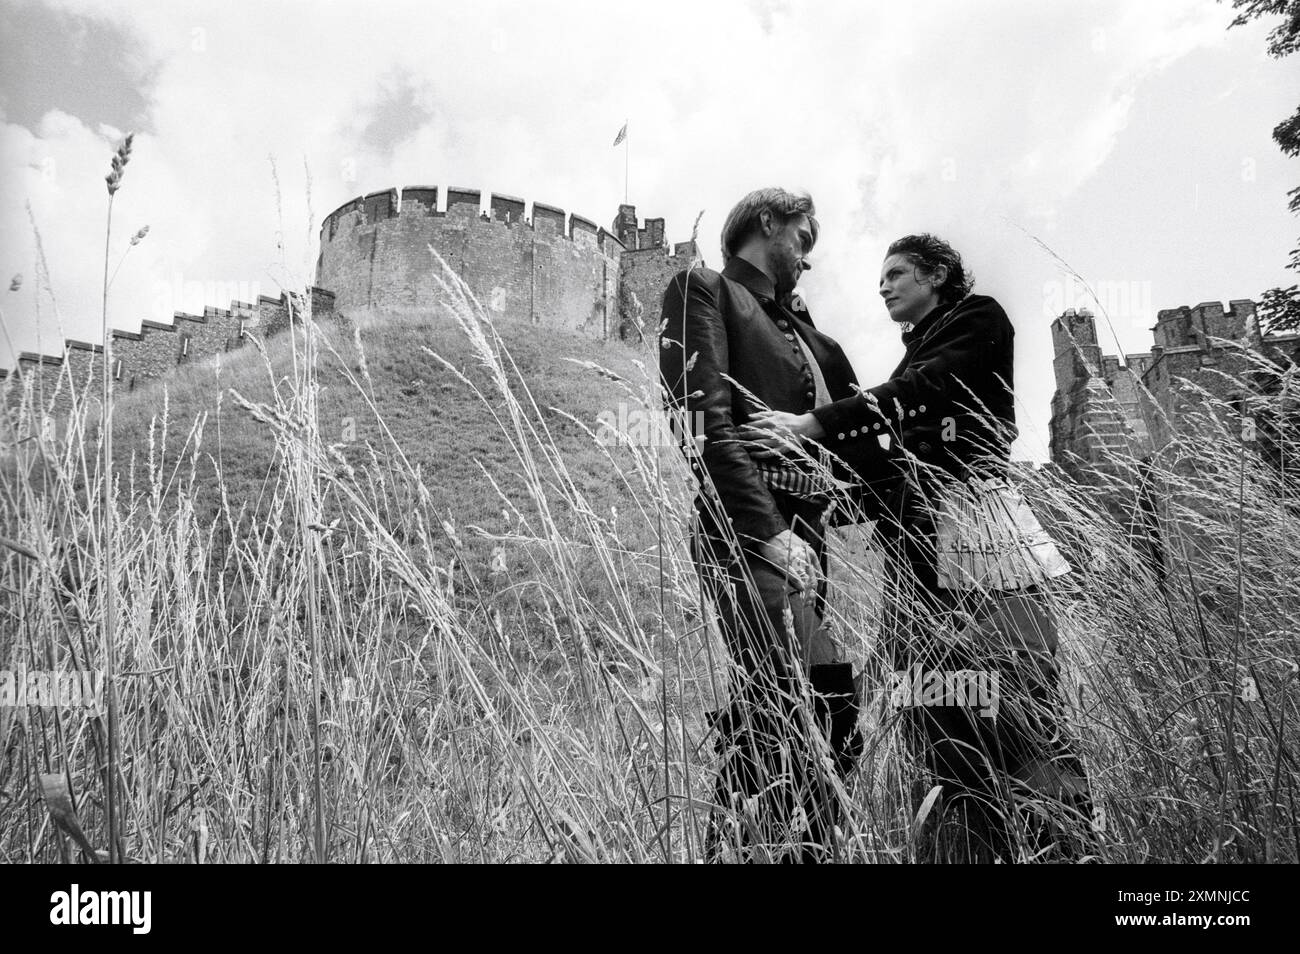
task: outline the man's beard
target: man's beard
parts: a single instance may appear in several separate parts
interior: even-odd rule
[[[790,264],[788,268],[784,262],[781,267],[775,283],[775,290],[779,299],[791,294],[797,285],[800,277],[800,270],[796,264]]]

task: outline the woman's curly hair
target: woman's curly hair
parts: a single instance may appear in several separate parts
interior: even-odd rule
[[[932,274],[942,265],[947,273],[944,283],[936,289],[942,303],[949,304],[960,300],[969,294],[974,284],[973,276],[966,269],[958,252],[945,241],[929,233],[903,236],[890,244],[886,256],[898,254],[904,256],[917,268],[925,274]]]

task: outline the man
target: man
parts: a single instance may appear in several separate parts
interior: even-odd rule
[[[801,300],[792,294],[819,234],[812,198],[771,187],[750,193],[730,212],[722,231],[723,272],[699,268],[684,271],[672,278],[663,300],[660,364],[668,411],[698,424],[693,466],[701,484],[691,550],[705,591],[715,605],[724,640],[742,675],[729,707],[720,717],[718,798],[724,812],[739,822],[740,836],[753,858],[758,844],[802,845],[802,850],[777,857],[820,860],[837,818],[833,780],[826,776],[818,735],[830,743],[841,777],[851,768],[857,743],[857,702],[850,664],[837,661],[822,620],[825,591],[823,534],[833,491],[809,459],[755,462],[739,434],[749,415],[769,408],[798,414],[853,394],[854,374],[839,344],[816,330]],[[801,701],[807,682],[813,691],[812,713]]]

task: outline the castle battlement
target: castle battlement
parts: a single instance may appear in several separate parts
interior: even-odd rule
[[[251,331],[266,335],[288,328],[292,315],[304,304],[288,292],[277,299],[260,295],[256,304],[232,301],[229,310],[205,305],[203,315],[175,312],[171,324],[143,318],[139,331],[112,329],[110,355],[115,386],[126,391],[172,373],[180,366],[202,361],[244,346]],[[29,382],[35,404],[53,419],[63,417],[84,395],[98,401],[98,385],[104,345],[68,338],[60,355],[21,352],[14,374],[0,373],[10,402],[21,400]],[[324,319],[333,314],[333,294],[322,288],[310,289],[313,318]]]
[[[1092,467],[1104,467],[1108,454],[1125,449],[1142,458],[1167,444],[1185,408],[1183,381],[1190,382],[1223,399],[1233,399],[1231,379],[1247,376],[1252,367],[1249,351],[1284,365],[1296,360],[1300,334],[1262,334],[1253,301],[1232,299],[1227,307],[1216,301],[1158,311],[1151,351],[1126,354],[1123,359],[1100,352],[1094,317],[1088,310],[1068,310],[1052,322],[1056,392],[1052,400],[1051,456],[1059,465],[1077,468],[1081,460]]]
[[[489,314],[582,332],[601,339],[639,333],[638,326],[646,309],[656,309],[670,275],[695,261],[694,243],[665,244],[665,220],[651,217],[641,226],[632,205],[622,205],[610,231],[594,220],[554,205],[499,192],[485,193],[456,185],[446,189],[444,210],[438,208],[439,186],[421,185],[377,191],[348,201],[327,216],[322,224],[316,285],[336,292],[338,310],[379,308],[400,311],[435,311],[444,295],[434,276],[435,265],[429,247],[462,279]]]
[[[492,193],[490,199],[490,217],[495,220],[503,222],[508,224],[522,222],[524,218],[525,201],[517,197]]]
[[[1230,341],[1252,340],[1257,344],[1260,338],[1255,303],[1248,300],[1231,300],[1227,309],[1219,302],[1204,302],[1191,307],[1183,306],[1157,312],[1157,323],[1153,328],[1154,344],[1167,350],[1186,347],[1211,347],[1211,339]]]
[[[341,235],[377,226],[392,219],[410,216],[430,218],[463,217],[561,235],[573,241],[589,242],[594,234],[598,244],[616,243],[622,251],[638,248],[636,241],[629,245],[625,236],[601,228],[592,220],[576,214],[570,215],[561,207],[538,201],[532,202],[532,215],[527,214],[528,201],[518,196],[494,192],[488,193],[488,209],[482,210],[482,190],[459,187],[447,187],[445,210],[438,210],[439,186],[418,185],[377,191],[349,200],[324,218],[320,232],[322,246]],[[664,219],[650,219],[642,231],[662,244]]]
[[[643,227],[639,226],[635,206],[628,204],[621,204],[612,226],[612,233],[628,251],[639,251],[654,248],[663,248],[665,244],[665,220],[661,218],[647,218]]]
[[[478,214],[481,206],[481,190],[475,190],[453,187],[447,190],[447,213],[451,214],[457,211],[463,211],[472,214]]]

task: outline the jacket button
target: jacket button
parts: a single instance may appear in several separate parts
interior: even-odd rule
[[[849,432],[851,437],[857,437],[859,432],[855,429],[854,429]]]
[[[808,391],[805,395],[806,399],[810,401],[815,400],[815,393],[812,391]]]
[[[784,319],[780,319],[777,323],[779,328],[783,330],[787,330],[790,326],[788,321]]]
[[[785,338],[788,340],[793,342],[796,338],[792,332],[785,332]]]
[[[837,439],[841,441],[845,440],[846,436],[843,432],[837,434]]]

